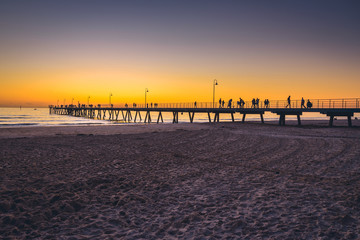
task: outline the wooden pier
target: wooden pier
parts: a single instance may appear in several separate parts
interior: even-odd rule
[[[211,103],[170,103],[150,104],[138,105],[134,103],[129,108],[128,104],[111,105],[105,106],[99,105],[95,106],[91,105],[63,105],[57,106],[53,105],[49,106],[49,110],[50,114],[67,115],[71,116],[88,118],[102,120],[132,122],[137,122],[152,123],[151,113],[157,113],[157,118],[156,123],[164,122],[163,117],[164,112],[172,113],[173,118],[172,123],[179,123],[179,114],[188,113],[189,117],[189,122],[193,123],[195,116],[199,113],[207,114],[209,122],[220,122],[220,114],[225,114],[230,115],[233,122],[235,121],[235,114],[242,114],[242,122],[245,122],[247,115],[259,115],[263,124],[264,122],[263,114],[266,112],[276,113],[279,117],[279,125],[285,125],[286,116],[297,116],[298,125],[301,125],[301,115],[305,112],[315,112],[329,116],[329,126],[333,126],[333,122],[334,118],[339,116],[348,118],[348,127],[352,126],[352,118],[354,114],[360,112],[360,99],[356,98],[350,99],[317,99],[311,100],[312,107],[301,107],[301,100],[292,101],[289,107],[286,101],[273,100],[268,104],[259,103],[256,107],[250,102],[246,102],[241,105],[233,105],[227,108]]]

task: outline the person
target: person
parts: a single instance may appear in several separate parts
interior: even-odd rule
[[[222,99],[220,97],[219,102],[219,107],[221,108],[222,103]]]
[[[224,108],[225,102],[226,101],[222,100],[222,108]]]
[[[310,108],[308,109],[312,108],[312,104],[313,105],[308,98],[307,104],[307,108]]]
[[[228,108],[231,108],[232,104],[232,100],[231,98],[228,102]]]
[[[286,107],[287,109],[287,107],[291,108],[291,97],[289,94],[289,97],[287,99],[287,103],[288,103]]]
[[[268,106],[268,100],[266,99],[265,98],[264,103],[265,108],[269,107]]]
[[[197,102],[195,100],[194,105],[194,107],[197,108]]]
[[[254,99],[253,97],[252,102],[251,108],[255,108],[255,97]]]
[[[243,99],[241,97],[240,100],[240,106],[241,108],[244,107],[245,103]]]
[[[306,108],[305,103],[305,101],[303,97],[302,96],[301,103],[301,108],[304,108],[302,107]]]
[[[257,98],[255,104],[258,109],[259,107],[259,98]]]

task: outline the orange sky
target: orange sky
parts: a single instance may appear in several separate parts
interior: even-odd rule
[[[66,100],[66,104],[70,104],[72,98],[81,103],[86,103],[88,95],[92,104],[108,103],[109,93],[113,94],[112,100],[114,104],[121,103],[144,102],[144,88],[149,88],[148,102],[212,102],[212,82],[215,77],[220,84],[216,87],[216,97],[250,100],[254,97],[274,99],[286,99],[289,94],[294,99],[302,98],[332,98],[359,97],[360,81],[360,61],[358,44],[352,45],[359,34],[343,32],[340,40],[331,38],[325,34],[316,36],[318,29],[309,31],[307,22],[284,15],[296,28],[288,28],[283,19],[269,18],[280,22],[269,22],[268,30],[262,25],[270,21],[258,19],[247,26],[244,22],[238,30],[238,24],[230,25],[232,19],[225,19],[218,27],[209,17],[213,10],[209,9],[203,16],[189,15],[194,26],[183,23],[182,11],[145,20],[139,16],[134,23],[134,16],[123,17],[129,22],[118,21],[117,25],[109,25],[106,21],[94,24],[90,17],[95,9],[89,8],[83,14],[83,18],[77,17],[78,12],[74,10],[71,22],[63,23],[63,15],[52,17],[39,15],[36,19],[26,10],[24,19],[17,20],[13,15],[2,17],[5,22],[3,31],[7,33],[0,38],[0,107],[13,106],[45,106]],[[343,29],[332,29],[330,22],[328,28],[335,33]],[[18,12],[17,8],[9,4],[9,9]],[[229,12],[237,18],[236,14],[225,8]],[[339,17],[344,15],[350,13],[339,13]],[[167,20],[172,24],[165,25]],[[130,9],[137,9],[135,5]],[[45,21],[49,18],[50,24]]]

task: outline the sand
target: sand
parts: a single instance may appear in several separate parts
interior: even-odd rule
[[[171,124],[157,125],[68,127],[0,129],[0,238],[77,239],[194,239],[235,238],[252,239],[360,239],[360,128],[328,128],[317,124],[303,127],[231,123],[214,124]]]

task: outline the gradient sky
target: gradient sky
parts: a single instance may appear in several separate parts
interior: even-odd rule
[[[109,92],[113,94],[113,103],[144,102],[144,88],[149,88],[148,99],[153,102],[212,102],[212,82],[215,77],[220,82],[215,91],[217,97],[249,100],[253,97],[276,99],[286,99],[289,94],[295,98],[329,98],[360,97],[360,1],[214,1],[92,1],[88,0],[66,1],[33,1],[1,0],[0,5],[0,106],[44,106],[65,100],[68,105],[72,98],[85,104],[89,95],[91,103],[108,103]]]

